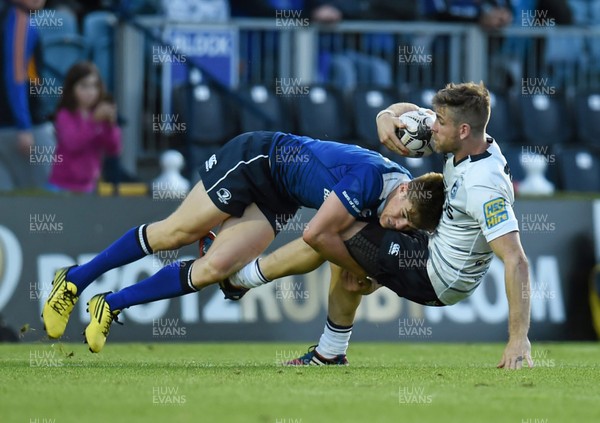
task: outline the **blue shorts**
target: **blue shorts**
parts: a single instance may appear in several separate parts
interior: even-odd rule
[[[350,254],[369,275],[375,278],[377,282],[393,291],[399,296],[423,305],[434,306],[445,306],[438,298],[433,288],[427,272],[427,261],[429,257],[428,244],[429,239],[426,232],[417,230],[408,232],[396,231],[382,228],[378,223],[370,223],[344,243]]]
[[[275,132],[258,131],[242,134],[232,139],[206,161],[199,170],[200,175],[207,193],[217,208],[234,217],[241,217],[248,206],[255,203],[270,223],[276,234],[296,212],[300,205],[290,198],[288,194],[277,189],[272,177],[269,159],[269,153]]]

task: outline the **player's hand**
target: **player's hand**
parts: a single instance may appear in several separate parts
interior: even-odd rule
[[[525,361],[531,369],[534,365],[531,355],[531,344],[527,337],[515,340],[509,340],[502,357],[496,368],[503,368],[507,370],[521,369]]]
[[[389,113],[384,113],[379,116],[376,121],[378,136],[381,143],[390,150],[397,153],[405,156],[409,154],[409,150],[404,147],[397,135],[397,129],[404,129],[405,126],[397,117],[393,116]]]
[[[19,131],[17,134],[17,147],[19,152],[25,156],[29,156],[31,153],[31,149],[35,144],[33,133],[30,131]]]
[[[370,277],[362,278],[344,269],[342,272],[341,276],[343,287],[348,291],[362,294],[363,295],[369,295],[382,286],[375,279]]]

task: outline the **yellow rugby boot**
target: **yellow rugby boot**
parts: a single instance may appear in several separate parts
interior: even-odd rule
[[[115,321],[118,323],[118,318],[119,310],[113,311],[111,310],[109,305],[106,301],[106,295],[109,293],[104,293],[93,296],[88,303],[88,310],[90,314],[90,322],[84,331],[85,339],[91,352],[96,353],[100,352],[104,346],[109,332],[111,323]]]
[[[67,272],[72,266],[58,269],[55,274],[52,283],[52,289],[44,305],[42,315],[45,330],[50,338],[56,339],[62,336],[66,328],[69,318],[78,299],[76,285],[66,279]]]

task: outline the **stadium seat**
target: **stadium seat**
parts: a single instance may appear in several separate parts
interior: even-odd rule
[[[80,35],[74,34],[69,35],[58,35],[50,37],[46,37],[43,42],[43,61],[41,69],[41,77],[47,79],[46,85],[50,85],[62,88],[64,79],[69,69],[75,64],[88,58],[88,47],[84,39]],[[55,106],[58,102],[60,96],[44,96],[41,107],[48,112],[54,110]]]
[[[524,144],[533,145],[543,145],[564,144],[568,142],[572,135],[572,123],[568,113],[564,96],[557,92],[551,95],[542,95],[538,94],[530,95],[521,95],[519,99],[519,120],[521,123],[523,139],[520,141]]]
[[[247,107],[240,105],[240,132],[247,132],[261,130],[292,132],[290,114],[286,112],[287,105],[282,101],[281,97],[276,95],[275,91],[270,87],[263,85],[253,85],[239,89],[240,95],[247,99],[257,108],[261,110],[274,120],[270,123],[266,122],[263,118],[255,114]]]
[[[432,109],[432,99],[436,93],[436,89],[430,88],[424,88],[420,89],[410,89],[407,93],[408,102],[410,102],[418,105],[418,106]]]
[[[77,62],[88,59],[89,48],[84,38],[76,34],[68,35],[49,37],[44,40],[43,47],[43,74],[54,77],[62,81],[71,67]]]
[[[564,87],[568,84],[572,85],[576,76],[577,66],[586,65],[585,39],[580,36],[562,36],[554,34],[546,38],[544,56],[544,62],[545,68],[549,70],[549,73],[552,77],[553,84]]]
[[[504,156],[506,159],[510,169],[514,182],[519,182],[523,180],[525,176],[525,172],[522,166],[521,160],[521,156],[524,150],[523,146],[512,145],[500,144],[500,147]]]
[[[562,187],[565,191],[586,192],[600,192],[600,156],[585,148],[577,147],[563,148],[557,156],[559,170]]]
[[[487,133],[495,139],[502,146],[513,142],[516,137],[516,131],[514,121],[514,119],[512,119],[508,96],[500,93],[490,91],[491,114],[487,129]]]
[[[600,148],[600,92],[595,92],[578,92],[575,96],[574,100],[575,118],[575,126],[577,129],[577,141],[587,144],[596,148]]]
[[[356,134],[360,145],[366,148],[377,150],[381,147],[378,139],[375,119],[378,112],[399,100],[393,90],[376,87],[359,87],[352,93],[352,104],[353,108],[352,113]]]
[[[296,103],[296,111],[298,119],[298,130],[300,134],[325,140],[346,141],[350,139],[352,134],[352,122],[349,121],[348,116],[345,112],[344,107],[343,95],[338,89],[324,85],[314,85],[309,87],[308,94],[299,96]]]
[[[238,120],[237,109],[232,106],[228,98],[207,84],[201,83],[187,83],[176,86],[173,90],[172,103],[173,111],[181,122],[186,123],[186,128],[180,139],[184,142],[186,162],[185,175],[192,183],[196,183],[199,177],[197,170],[200,166],[226,142],[238,133]]]
[[[237,120],[235,115],[230,112],[226,98],[208,85],[202,84],[195,85],[189,84],[184,84],[174,88],[173,95],[173,109],[175,113],[182,117],[182,121],[187,124],[186,136],[188,141],[194,144],[223,144],[237,133]]]
[[[78,31],[77,19],[74,13],[64,9],[45,9],[37,12],[43,14],[40,19],[47,18],[49,24],[38,26],[42,48],[42,63],[40,71],[40,77],[49,79],[44,84],[62,88],[64,77],[72,65],[88,58],[88,45]],[[44,114],[53,111],[58,101],[59,96],[45,96],[41,102],[40,107],[44,109]]]
[[[46,24],[42,25],[41,22],[37,29],[43,44],[46,40],[63,36],[77,35],[79,34],[77,20],[75,14],[66,9],[43,9],[37,12],[43,14],[40,18],[32,17],[32,19],[42,19],[40,20]]]
[[[90,49],[90,58],[97,66],[108,91],[114,91],[114,31],[117,20],[113,13],[101,11],[97,11],[86,15],[83,24],[83,35]]]
[[[559,186],[559,177],[557,167],[557,148],[550,146],[533,146],[509,144],[499,144],[502,152],[507,161],[513,178],[513,182],[517,183],[521,182],[525,179],[526,173],[522,163],[522,154],[537,154],[543,156],[547,164],[545,173],[545,177],[557,187]]]

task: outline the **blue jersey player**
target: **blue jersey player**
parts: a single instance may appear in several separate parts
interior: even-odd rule
[[[359,147],[277,132],[251,132],[237,136],[206,161],[200,171],[202,179],[192,190],[176,211],[163,220],[131,229],[114,243],[86,264],[59,269],[54,276],[51,293],[45,303],[42,316],[49,337],[58,338],[63,335],[70,314],[82,291],[101,275],[109,270],[132,262],[158,251],[177,249],[201,239],[214,227],[221,225],[219,236],[205,255],[199,259],[169,264],[149,278],[116,292],[96,295],[89,302],[90,322],[85,331],[85,338],[92,352],[98,352],[103,348],[111,324],[122,310],[135,305],[188,294],[225,279],[264,251],[274,238],[278,229],[302,206],[319,209],[302,235],[305,241],[324,258],[362,277],[367,276],[346,249],[340,234],[358,220],[378,220],[383,227],[399,230],[408,227],[427,227],[430,195],[410,195],[415,190],[443,191],[440,179],[428,184],[428,179],[414,181],[408,171],[377,153]]]

